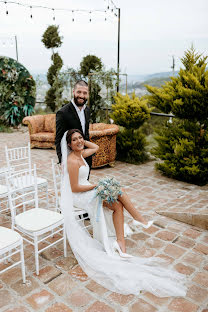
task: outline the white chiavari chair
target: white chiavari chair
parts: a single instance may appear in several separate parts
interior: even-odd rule
[[[23,283],[25,283],[26,282],[25,277],[25,266],[24,259],[23,244],[23,240],[20,234],[10,229],[0,226],[0,262],[5,262],[9,260],[10,262],[10,258],[15,255],[19,253],[20,254],[20,258],[15,261],[9,266],[4,269],[1,270],[0,273],[1,274],[14,267],[20,264],[21,264],[22,275]]]
[[[7,164],[9,171],[13,170],[17,172],[22,170],[27,169],[31,170],[31,154],[30,143],[28,143],[27,146],[11,148],[5,147],[5,151]],[[47,179],[39,177],[37,177],[37,181],[38,189],[39,191],[44,190],[46,195],[46,202],[48,208],[48,184]]]
[[[38,195],[36,171],[36,167],[34,164],[34,169],[29,170],[20,171],[11,175],[7,176],[7,181],[9,192],[9,205],[11,210],[12,222],[12,229],[17,230],[22,234],[25,241],[34,246],[35,256],[36,274],[39,275],[39,254],[63,240],[64,255],[66,258],[66,239],[64,221],[63,216],[59,213],[50,209],[43,209],[38,207]],[[55,234],[61,236],[55,242],[51,239],[54,235]],[[43,242],[47,244],[47,246],[42,248],[38,245]],[[24,187],[33,184],[32,188]]]
[[[53,179],[54,185],[54,189],[56,206],[56,210],[60,212],[61,212],[60,202],[61,188],[61,166],[60,164],[56,164],[53,159],[51,161],[52,165]],[[86,215],[86,210],[78,208],[74,206],[74,213],[77,218],[77,219],[79,222],[83,222],[87,219],[88,220],[89,216],[85,217],[82,215]],[[91,227],[91,225],[90,223],[85,221],[86,224],[82,223],[86,226],[84,227],[87,228]]]

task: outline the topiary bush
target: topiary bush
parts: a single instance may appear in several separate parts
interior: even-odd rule
[[[119,92],[118,95],[114,97],[116,103],[112,105],[112,112],[111,117],[114,121],[114,122],[122,127],[119,132],[117,136],[117,159],[131,163],[141,163],[148,159],[148,156],[145,150],[146,142],[145,136],[139,128],[144,124],[144,122],[150,118],[150,113],[152,109],[149,108],[147,104],[147,100],[136,97],[134,92],[130,98],[128,95],[123,96]]]
[[[52,50],[52,57],[51,55],[52,64],[48,70],[47,77],[48,82],[51,87],[48,90],[45,97],[45,102],[47,106],[48,107],[54,112],[57,110],[62,102],[63,84],[61,79],[59,79],[59,74],[61,69],[63,65],[63,62],[61,58],[57,52],[55,54],[54,49],[60,47],[62,43],[62,38],[59,34],[59,26],[54,25],[50,25],[46,30],[43,35],[42,37],[42,41],[46,48]]]
[[[177,77],[172,77],[170,81],[160,88],[146,86],[150,94],[148,98],[150,103],[166,113],[172,112],[177,118],[172,124],[167,122],[164,126],[157,130],[157,134],[156,138],[158,145],[153,151],[156,156],[164,161],[155,166],[168,176],[188,182],[201,185],[208,183],[208,70],[206,70],[207,63],[206,61],[207,57],[202,57],[202,55],[197,53],[193,47],[187,51],[182,59],[184,69],[180,69],[179,73]]]
[[[25,67],[12,58],[4,57],[0,57],[0,111],[1,119],[5,124],[13,126],[17,126],[21,123],[23,118],[32,114],[34,110],[36,95],[36,86],[35,82],[33,78]]]

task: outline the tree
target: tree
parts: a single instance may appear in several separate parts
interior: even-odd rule
[[[80,74],[84,76],[85,77],[87,77],[89,73],[98,72],[102,70],[103,65],[101,59],[94,55],[88,55],[84,57],[83,58],[80,64]]]
[[[145,151],[146,141],[144,135],[139,128],[150,118],[150,114],[151,110],[147,105],[147,100],[137,97],[133,92],[131,99],[128,94],[124,96],[119,93],[114,98],[116,103],[112,105],[113,114],[112,112],[111,116],[114,122],[122,127],[119,132],[117,136],[117,150],[118,158],[127,162],[134,163],[140,163],[148,159],[148,157]]]
[[[206,61],[207,57],[198,54],[192,46],[191,49],[186,51],[182,61],[184,69],[181,68],[177,77],[172,77],[170,81],[160,88],[147,86],[147,89],[150,93],[148,100],[150,104],[155,106],[165,113],[171,112],[178,118],[172,124],[168,123],[162,128],[158,130],[156,138],[158,145],[154,150],[155,155],[165,161],[163,163],[159,163],[155,166],[166,175],[185,181],[198,184],[204,184],[208,182],[208,91],[208,72],[206,69],[207,64]]]
[[[45,98],[45,102],[48,107],[54,112],[58,107],[62,96],[63,89],[63,85],[60,79],[59,78],[59,74],[61,69],[63,65],[63,62],[61,58],[57,52],[55,54],[54,49],[60,47],[62,43],[62,37],[59,36],[58,26],[52,25],[50,25],[46,30],[43,35],[42,37],[42,41],[47,49],[52,49],[52,57],[51,55],[52,64],[48,70],[47,77],[48,83],[49,83],[51,87],[47,92]]]
[[[105,118],[105,113],[104,109],[106,105],[107,99],[101,96],[102,85],[107,89],[107,94],[109,89],[112,91],[115,72],[112,70],[107,71],[102,63],[101,59],[94,55],[86,55],[82,60],[80,64],[80,68],[79,73],[83,78],[88,79],[89,87],[89,101],[91,112],[91,123],[99,122]],[[112,92],[110,92],[110,96],[112,97]]]

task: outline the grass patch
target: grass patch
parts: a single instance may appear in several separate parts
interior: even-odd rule
[[[4,124],[0,121],[0,132],[8,133],[12,133],[13,131],[14,130],[10,127]]]

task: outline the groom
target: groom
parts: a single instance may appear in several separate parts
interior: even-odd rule
[[[61,150],[61,140],[65,132],[66,131],[72,129],[79,129],[83,134],[85,139],[89,141],[89,132],[90,110],[86,104],[89,94],[88,88],[88,84],[82,80],[78,80],[75,84],[73,91],[73,99],[67,104],[62,107],[56,114],[56,137],[55,142],[57,155],[58,157],[59,163],[61,163],[61,157],[62,159]],[[86,160],[90,168],[92,163],[92,157],[88,157]]]

